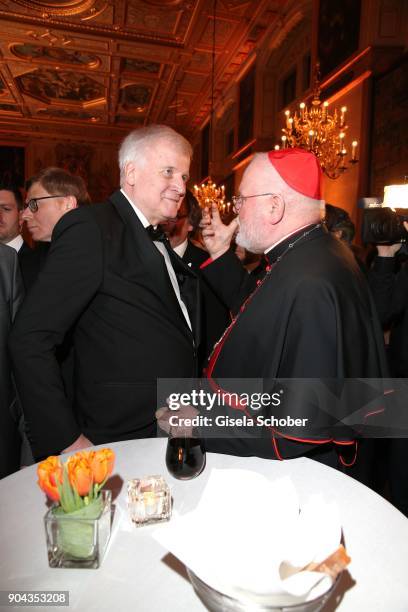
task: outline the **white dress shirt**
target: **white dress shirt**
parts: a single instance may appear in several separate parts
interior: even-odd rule
[[[188,243],[188,239],[185,240],[185,241],[178,245],[173,249],[179,256],[181,258],[183,257],[187,249]]]
[[[19,233],[16,237],[6,244],[8,246],[12,248],[18,253],[24,243],[24,241],[21,235]]]
[[[171,283],[182,311],[190,330],[192,330],[192,326],[186,305],[181,298],[180,290],[174,269],[173,268],[169,255],[163,243],[159,241],[153,241],[153,243],[162,255],[164,259]],[[121,188],[121,191],[128,201],[141,222],[144,228],[146,228],[151,225],[143,213],[130,199],[125,192]]]

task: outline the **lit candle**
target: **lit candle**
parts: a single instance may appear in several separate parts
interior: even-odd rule
[[[275,145],[274,149],[276,150],[280,150],[280,146],[278,145],[279,144]]]
[[[356,159],[356,152],[358,143],[355,139],[353,142],[352,140],[352,160],[355,161]]]
[[[144,502],[145,514],[147,516],[151,516],[156,514],[157,512],[157,502],[156,497],[154,491],[146,491],[148,492],[144,492],[143,497]]]
[[[301,104],[300,102],[301,116],[302,120],[304,120],[305,114],[305,104],[303,101]]]
[[[327,108],[329,103],[326,100],[323,104],[323,110],[322,117],[325,122],[327,118]]]
[[[341,109],[340,127],[343,127],[345,122],[345,114],[347,110],[347,107],[345,106],[344,105]]]
[[[312,148],[314,132],[313,130],[309,130],[308,134],[309,136],[309,149],[311,149]]]
[[[293,124],[293,118],[289,118],[288,121],[288,128],[290,134],[292,132]]]
[[[131,520],[138,526],[154,523],[169,519],[171,515],[171,499],[170,490],[162,476],[145,476],[147,477],[130,480],[128,483],[128,508]]]
[[[287,138],[284,134],[281,138],[283,146],[283,148],[286,148],[286,144]]]

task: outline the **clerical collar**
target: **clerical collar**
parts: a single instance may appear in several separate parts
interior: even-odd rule
[[[312,231],[315,235],[318,231],[322,231],[322,227],[320,223],[310,224],[299,229],[295,232],[286,237],[276,245],[271,248],[271,249],[264,254],[270,264],[275,262],[283,257],[289,249],[295,246],[295,243],[300,242],[304,238],[306,238]]]

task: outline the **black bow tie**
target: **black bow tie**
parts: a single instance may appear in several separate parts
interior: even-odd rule
[[[151,225],[145,228],[147,232],[150,237],[153,241],[168,242],[168,239],[165,233],[160,225],[159,225],[155,228]]]

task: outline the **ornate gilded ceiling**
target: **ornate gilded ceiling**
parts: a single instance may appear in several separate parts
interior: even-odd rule
[[[164,122],[188,133],[198,129],[209,112],[210,104],[213,21],[213,0],[0,0],[0,122],[56,121],[64,125],[87,123],[119,131],[150,122]],[[268,33],[283,13],[290,0],[217,0],[216,38],[215,93],[216,98],[234,81],[247,57]]]

